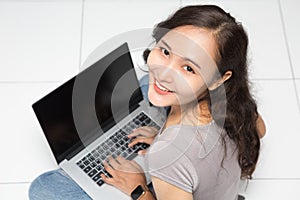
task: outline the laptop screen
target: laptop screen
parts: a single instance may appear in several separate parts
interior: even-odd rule
[[[127,44],[125,43],[119,47],[50,93],[35,103],[32,106],[55,157],[57,162],[59,163],[66,158],[76,154],[92,141],[99,137],[123,118],[128,115],[131,110],[138,106],[138,104],[143,98],[136,75]]]

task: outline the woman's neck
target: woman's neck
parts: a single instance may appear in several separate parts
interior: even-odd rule
[[[187,106],[172,106],[166,122],[165,127],[167,127],[173,125],[180,124],[194,126],[202,125],[210,123],[212,121],[212,117],[209,108],[208,102],[206,101],[201,101],[195,106],[185,105]]]

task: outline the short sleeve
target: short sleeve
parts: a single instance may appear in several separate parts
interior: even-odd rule
[[[193,187],[195,184],[195,179],[197,176],[196,171],[192,163],[184,153],[183,153],[175,146],[171,144],[166,141],[156,141],[151,148],[148,154],[147,159],[149,170],[150,175],[156,177],[185,191],[191,193],[193,192]]]

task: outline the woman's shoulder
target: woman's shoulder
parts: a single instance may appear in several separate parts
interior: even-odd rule
[[[179,151],[184,153],[187,155],[191,154],[195,154],[195,152],[200,152],[200,150],[205,149],[205,155],[211,151],[219,141],[221,135],[223,130],[217,126],[215,122],[211,122],[211,123],[203,125],[196,126],[182,125],[172,125],[168,127],[162,132],[158,134],[154,142],[151,146],[151,151],[156,151],[164,149],[170,151],[168,152],[175,151]],[[202,157],[203,152],[198,155]]]

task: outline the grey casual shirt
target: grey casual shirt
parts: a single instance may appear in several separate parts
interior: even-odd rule
[[[232,141],[225,135],[225,139],[227,154],[224,158],[225,149],[221,139],[225,129],[219,128],[213,120],[212,122],[206,125],[196,126],[176,125],[166,128],[163,132],[158,134],[150,148],[146,157],[148,169],[151,175],[175,186],[185,191],[193,194],[193,200],[232,200],[237,199],[237,194],[240,180],[241,170],[238,163],[237,156],[237,151]]]

